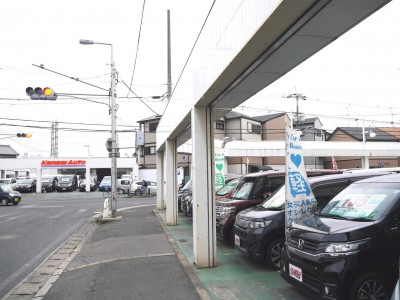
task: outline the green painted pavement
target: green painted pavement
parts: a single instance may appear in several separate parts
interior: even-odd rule
[[[193,267],[193,271],[208,293],[211,299],[222,299],[226,300],[243,299],[249,300],[256,299],[278,300],[287,299],[305,300],[309,298],[299,292],[284,281],[277,272],[262,263],[253,261],[240,254],[237,250],[223,242],[217,241],[217,256],[218,266],[213,268],[205,268],[199,269],[195,267],[193,256],[193,234],[192,219],[183,214],[178,214],[178,226],[165,226],[175,241],[180,250]],[[165,223],[165,211],[159,211],[159,213]]]

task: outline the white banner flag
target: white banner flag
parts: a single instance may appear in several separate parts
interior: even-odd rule
[[[286,178],[285,182],[286,194],[285,220],[286,226],[291,226],[292,222],[298,223],[302,220],[312,215],[315,207],[316,207],[316,200],[311,190],[306,173],[305,168],[300,139],[300,132],[296,132],[291,127],[286,126],[286,146],[285,144],[286,152]]]

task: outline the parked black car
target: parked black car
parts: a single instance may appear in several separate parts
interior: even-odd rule
[[[9,204],[18,205],[21,201],[21,194],[17,191],[12,190],[10,186],[7,184],[0,183],[0,201],[1,205],[6,206]]]
[[[58,178],[58,185],[57,190],[58,192],[63,191],[72,191],[76,190],[78,186],[78,182],[77,175],[59,175]]]
[[[308,219],[302,221],[302,224],[294,224],[287,229],[285,245],[282,252],[281,273],[285,280],[306,292],[321,299],[389,299],[399,275],[398,262],[400,251],[400,174],[378,176],[353,183],[330,201],[319,213]]]
[[[43,175],[41,180],[42,184],[42,191],[49,192],[51,192],[56,191],[58,184],[58,179],[56,175]]]
[[[20,183],[18,183],[17,187],[17,191],[22,192],[35,192],[36,190],[36,179],[26,178],[27,179],[22,179]]]
[[[90,179],[90,191],[96,191],[98,186],[97,177],[98,176],[91,176]],[[86,178],[85,178],[81,180],[79,187],[79,191],[82,192],[86,191],[86,186],[87,182]]]
[[[234,227],[235,239],[235,248],[240,251],[244,255],[256,260],[264,261],[274,269],[278,269],[280,262],[280,251],[285,239],[285,187],[284,185],[263,202],[257,206],[244,210],[237,215]],[[336,195],[353,182],[375,176],[391,174],[383,171],[372,173],[348,173],[313,177],[309,179],[310,186],[317,201],[317,209],[321,209]]]

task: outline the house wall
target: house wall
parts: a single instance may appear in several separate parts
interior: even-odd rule
[[[283,115],[279,117],[268,121],[263,124],[263,131],[262,140],[285,140],[285,123],[289,124],[290,120],[287,115]]]

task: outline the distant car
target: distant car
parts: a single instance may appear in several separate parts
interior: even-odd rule
[[[143,185],[143,180],[139,180],[137,181],[133,181],[130,187],[129,193],[134,194],[137,189]],[[151,194],[156,194],[157,192],[157,183],[152,181],[146,181]]]
[[[0,186],[0,201],[1,205],[6,206],[11,203],[14,205],[18,205],[21,201],[21,194],[17,191],[13,191],[9,185],[7,184],[1,183]]]
[[[97,187],[97,179],[98,178],[90,176],[90,191],[96,191]],[[86,191],[87,179],[85,178],[81,180],[79,187],[79,191],[84,192],[82,191]]]
[[[0,183],[8,184],[11,188],[11,189],[15,191],[16,189],[17,191],[17,180],[14,178],[2,178],[4,179],[0,179]]]
[[[57,192],[66,191],[73,191],[77,189],[78,185],[78,180],[77,175],[71,174],[73,175],[59,175],[58,177],[58,181]]]
[[[32,179],[28,178],[26,179],[22,179],[20,183],[18,183],[17,187],[17,191],[22,192],[35,192],[36,190],[36,179]]]
[[[122,179],[118,180],[118,189],[120,192],[121,190],[123,194],[127,194],[130,193],[130,188],[132,181],[131,179],[125,178],[120,178]]]
[[[110,191],[111,189],[111,176],[104,176],[102,180],[99,185],[99,191]]]
[[[42,186],[42,190],[47,192],[51,192],[56,191],[58,184],[58,180],[57,176],[53,175],[43,175],[41,180]]]

